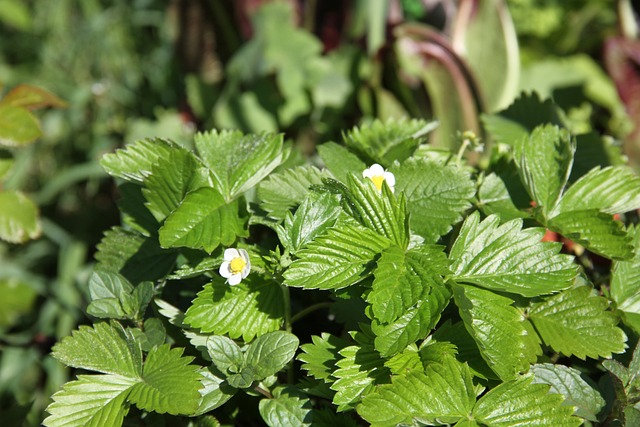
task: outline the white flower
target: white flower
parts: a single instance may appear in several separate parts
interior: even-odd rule
[[[224,261],[220,267],[219,272],[222,277],[226,278],[229,285],[236,285],[240,283],[242,279],[247,277],[251,269],[251,265],[248,253],[246,250],[242,249],[229,248],[224,251]]]
[[[386,182],[392,193],[394,191],[395,181],[395,177],[392,172],[385,171],[381,165],[377,164],[373,164],[372,166],[368,168],[363,171],[363,177],[368,178],[372,181],[380,193],[382,190],[382,183]]]

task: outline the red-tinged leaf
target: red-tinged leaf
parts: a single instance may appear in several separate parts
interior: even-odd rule
[[[31,110],[46,107],[54,107],[63,108],[67,106],[65,102],[52,93],[41,88],[25,84],[21,84],[13,88],[0,102],[0,104],[9,105],[15,107],[22,107]]]

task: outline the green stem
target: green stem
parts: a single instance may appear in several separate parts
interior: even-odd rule
[[[465,151],[470,144],[470,143],[469,139],[465,138],[458,152],[457,156],[456,163],[459,168],[461,167],[461,161]]]
[[[273,396],[269,391],[264,389],[259,386],[256,385],[254,388],[255,391],[261,394],[270,399],[274,398],[273,397]]]
[[[294,315],[291,319],[291,324],[295,323],[297,321],[303,317],[317,310],[329,307],[332,305],[332,302],[320,302],[322,303],[317,303],[306,308],[300,311]]]
[[[284,309],[285,321],[285,329],[287,332],[291,332],[292,328],[291,308],[290,299],[290,293],[288,287],[284,285],[281,285],[283,296],[284,305],[285,311]]]

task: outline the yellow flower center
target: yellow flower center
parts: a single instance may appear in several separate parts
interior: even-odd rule
[[[242,272],[246,265],[247,264],[245,260],[241,257],[237,257],[233,259],[232,259],[230,263],[230,269],[233,275],[234,274],[238,274]]]
[[[382,187],[382,184],[385,180],[383,176],[381,175],[375,175],[370,178],[373,183],[378,190],[381,191]]]

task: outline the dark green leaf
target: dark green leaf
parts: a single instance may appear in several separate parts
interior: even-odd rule
[[[261,380],[267,377],[275,374],[285,367],[286,365],[294,356],[299,344],[298,338],[294,335],[288,332],[282,331],[273,331],[260,336],[253,341],[246,350],[245,359],[246,366],[250,367],[254,370],[256,380]]]
[[[302,352],[296,358],[303,363],[301,367],[310,375],[317,379],[322,380],[328,383],[333,382],[332,374],[336,363],[341,357],[338,352],[349,345],[347,341],[333,335],[326,333],[322,333],[320,337],[312,335],[312,343],[300,345]]]
[[[301,249],[314,240],[319,235],[323,234],[326,230],[334,225],[341,211],[337,196],[330,194],[322,194],[310,193],[303,203],[299,207],[296,211],[295,216],[288,213],[285,219],[285,230],[291,245],[289,249],[292,254],[296,254]]]
[[[502,221],[506,221],[518,218],[526,218],[528,214],[520,210],[515,205],[502,178],[493,173],[484,177],[478,190],[478,206],[486,216],[494,214],[499,215]]]
[[[259,403],[259,409],[261,417],[266,423],[270,427],[301,426],[299,427],[312,426],[312,405],[310,400],[302,393],[294,387],[290,386],[282,387],[283,386],[273,389],[273,399],[262,399]]]
[[[218,335],[207,336],[206,345],[208,353],[215,366],[223,373],[238,373],[244,364],[244,356],[239,346],[234,341],[227,337]]]
[[[614,261],[611,273],[611,278],[610,291],[612,300],[616,303],[616,308],[627,314],[635,315],[640,313],[640,251],[637,250],[633,258],[628,261]],[[628,231],[629,236],[633,239],[634,248],[640,248],[640,233],[636,227],[631,226]],[[626,316],[622,319],[637,331],[635,332],[639,332],[637,323],[632,322],[628,322]]]
[[[351,173],[360,174],[367,168],[366,164],[346,148],[333,142],[328,142],[317,146],[318,153],[324,164],[329,170],[335,178],[344,183],[347,183],[347,178]]]
[[[169,140],[159,138],[142,140],[130,145],[123,149],[119,149],[114,153],[104,155],[100,161],[100,163],[107,173],[113,176],[122,178],[126,180],[141,182],[151,173],[153,164],[157,162],[159,158],[169,158],[179,146]]]

